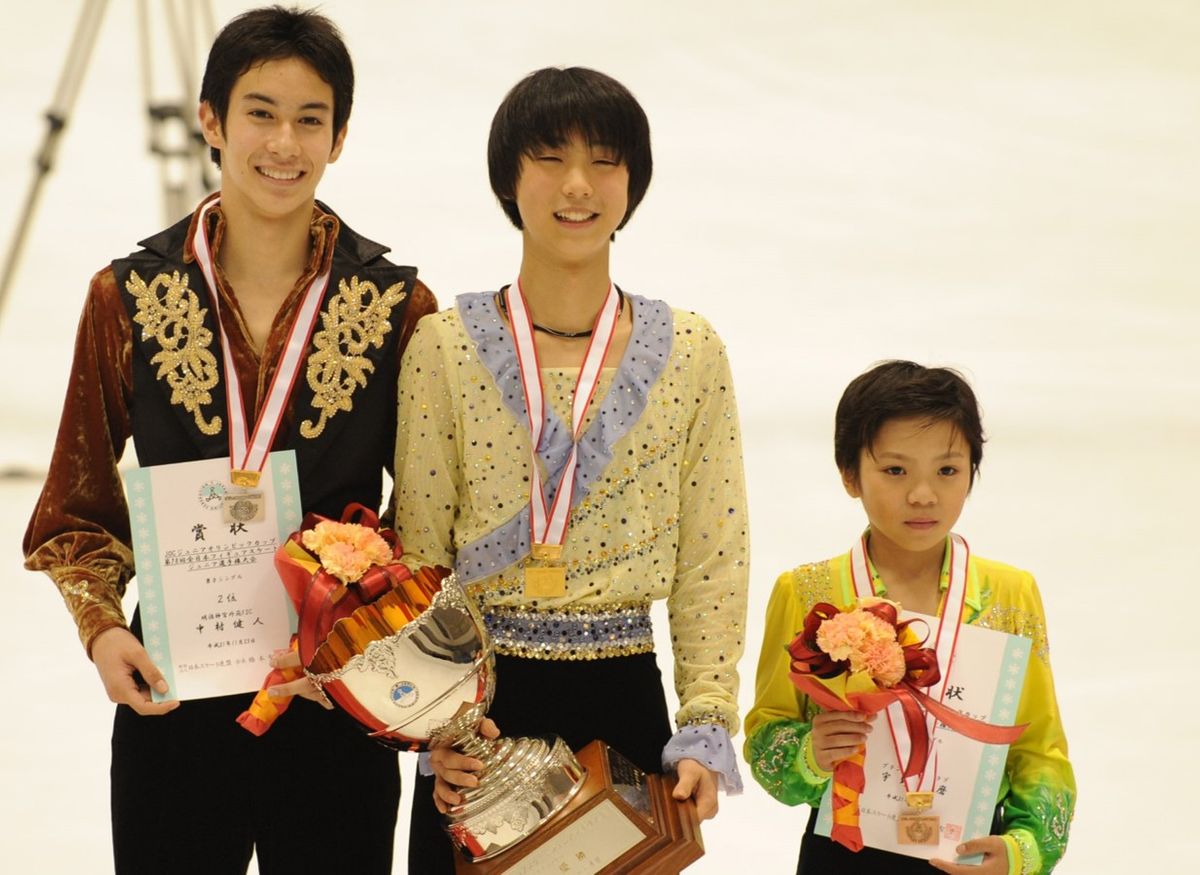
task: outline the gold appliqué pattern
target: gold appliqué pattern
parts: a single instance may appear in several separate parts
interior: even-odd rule
[[[366,386],[368,374],[374,371],[374,364],[362,354],[370,347],[379,348],[392,328],[389,320],[392,309],[407,297],[403,282],[394,284],[381,293],[375,284],[353,276],[348,284],[344,279],[339,281],[339,290],[321,314],[322,327],[313,337],[314,351],[307,360],[307,382],[314,392],[312,406],[320,413],[317,422],[309,419],[301,423],[300,432],[304,438],[315,438],[322,433],[328,421],[339,412],[352,410],[352,397],[357,388]]]
[[[160,273],[149,285],[133,270],[125,288],[135,298],[138,310],[132,319],[142,326],[142,340],[154,338],[161,349],[150,360],[151,365],[158,365],[157,379],[166,381],[171,390],[170,403],[183,406],[193,416],[197,427],[205,436],[220,433],[222,421],[218,414],[206,420],[202,406],[212,403],[211,390],[219,383],[219,372],[216,358],[209,350],[213,337],[212,332],[202,324],[208,309],[200,307],[199,298],[188,286],[188,276],[177,271],[171,274]]]

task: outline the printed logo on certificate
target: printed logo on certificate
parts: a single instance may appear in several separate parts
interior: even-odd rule
[[[297,621],[274,566],[275,549],[300,525],[302,516],[294,450],[271,452],[258,485],[251,490],[230,485],[230,459],[223,458],[140,468],[128,472],[124,478],[129,502],[143,640],[150,657],[164,674],[170,689],[167,696],[154,695],[154,700],[207,698],[259,690],[272,652],[287,646]]]
[[[990,833],[1009,745],[990,745],[967,738],[938,723],[928,760],[930,804],[914,806],[911,797],[924,794],[907,793],[887,720],[882,713],[868,732],[864,770],[866,786],[859,799],[861,836],[866,846],[924,859],[941,858],[972,865],[982,862],[982,855],[958,858],[954,848],[961,842]],[[961,629],[942,703],[969,716],[1002,726],[1014,725],[1031,648],[1030,639],[966,624]],[[829,836],[832,828],[831,789],[822,798],[815,830],[818,835]],[[922,618],[935,629],[937,618],[903,612],[900,619]]]

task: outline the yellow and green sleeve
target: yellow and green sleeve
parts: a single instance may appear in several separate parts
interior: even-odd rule
[[[1032,575],[982,558],[976,567],[984,607],[977,624],[1031,639],[1031,653],[1016,719],[1029,727],[1009,749],[999,802],[1014,874],[1041,875],[1052,871],[1065,852],[1076,799],[1076,784],[1054,689],[1043,604]],[[1014,849],[1019,851],[1019,859],[1012,859]]]
[[[763,643],[757,670],[755,703],[745,720],[746,738],[744,754],[755,780],[774,797],[788,805],[818,805],[831,776],[814,763],[810,742],[811,718],[818,709],[796,690],[789,678],[790,660],[786,647],[801,628],[808,609],[797,590],[800,582],[819,585],[828,579],[828,565],[807,566],[782,574],[777,581],[768,605]]]

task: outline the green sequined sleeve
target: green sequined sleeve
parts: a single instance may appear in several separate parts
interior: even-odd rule
[[[824,586],[828,579],[827,566],[805,566],[779,576],[767,607],[763,644],[757,669],[755,702],[745,721],[747,738],[743,752],[754,777],[772,796],[788,805],[818,805],[828,783],[829,776],[814,763],[808,741],[812,716],[817,711],[789,680],[790,662],[786,647],[803,623],[811,597],[802,597],[801,590],[808,593],[814,583]]]
[[[807,740],[811,724],[782,720],[762,726],[746,741],[746,754],[754,779],[776,799],[788,805],[807,804],[814,807],[818,805],[828,783],[829,775],[821,772],[812,760]]]

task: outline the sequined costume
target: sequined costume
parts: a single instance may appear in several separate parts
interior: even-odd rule
[[[1001,830],[1008,847],[1012,873],[1050,873],[1065,851],[1077,793],[1055,695],[1043,607],[1035,581],[1029,573],[972,554],[969,565],[966,595],[966,622],[1030,638],[1033,648],[1015,722],[1030,725],[1010,748],[998,796]],[[819,709],[795,689],[788,677],[790,663],[785,647],[801,628],[811,606],[823,600],[845,608],[855,602],[848,555],[787,571],[778,578],[768,606],[764,639],[757,672],[755,704],[747,716],[744,755],[756,780],[773,796],[786,804],[818,806],[830,776],[815,763],[810,745],[811,718]],[[875,594],[886,595],[886,587],[871,565]],[[900,865],[911,859],[877,851]],[[940,579],[943,592],[948,584],[947,568]],[[918,861],[924,872],[929,864]]]
[[[332,272],[322,311],[274,447],[309,457],[307,477],[301,462],[300,490],[304,509],[335,515],[348,500],[379,505],[383,471],[391,462],[395,388],[401,352],[417,320],[437,307],[430,292],[415,280],[415,269],[398,267],[382,257],[387,248],[360,237],[320,204],[312,211],[310,260],[276,315],[262,355],[255,349],[233,291],[217,264],[217,290],[208,289],[191,253],[192,224],[186,220],[143,242],[143,249],[97,274],[92,280],[77,337],[70,384],[47,480],[25,535],[26,568],[46,571],[61,591],[89,654],[99,633],[126,625],[120,599],[134,570],[125,497],[117,465],[131,436],[142,465],[229,455],[219,329],[209,295],[217,294],[250,421],[263,403],[301,295],[318,271]],[[165,716],[141,717],[125,704],[115,708],[111,767],[114,852],[116,871],[244,871],[253,852],[264,872],[319,870],[390,871],[399,785],[396,755],[371,741],[345,716],[300,699],[271,734],[258,739],[234,723],[254,694],[187,701]],[[362,809],[342,847],[305,841],[311,827],[283,800],[336,796],[346,770],[358,775],[355,791]],[[218,253],[226,226],[217,208],[208,235]],[[354,442],[362,452],[347,461],[345,442]],[[346,320],[357,320],[353,339],[341,331]],[[140,637],[140,617],[135,614],[130,630]],[[344,461],[329,465],[324,450]],[[340,368],[336,387],[325,379]],[[329,365],[330,349],[342,357]]]
[[[743,650],[748,558],[748,533],[738,421],[729,365],[720,340],[703,318],[632,294],[633,330],[620,366],[605,369],[585,420],[565,551],[568,590],[564,597],[530,600],[523,594],[523,571],[530,553],[529,428],[513,341],[490,292],[460,296],[455,307],[420,322],[402,367],[397,453],[397,523],[409,563],[451,565],[480,605],[499,654],[563,664],[652,653],[651,601],[667,598],[678,698],[677,727],[660,759],[669,767],[683,757],[695,758],[722,774],[726,789],[736,792],[741,785],[730,736],[738,730],[736,664]],[[570,407],[577,369],[542,368],[547,410],[540,455],[547,484],[555,484],[570,450]],[[636,727],[641,717],[609,705]]]

